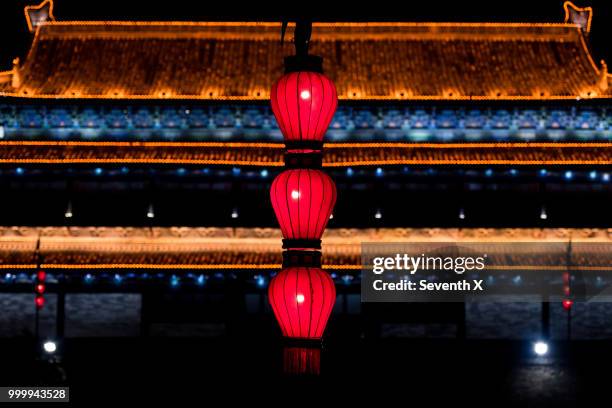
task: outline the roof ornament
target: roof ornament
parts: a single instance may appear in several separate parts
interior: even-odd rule
[[[569,23],[577,25],[580,28],[584,35],[588,35],[590,31],[593,12],[592,7],[586,7],[582,8],[577,6],[570,1],[566,1],[563,6],[565,13],[565,23]]]
[[[295,21],[294,37],[295,55],[291,56],[285,57],[284,61],[285,65],[285,73],[300,71],[310,71],[322,73],[322,57],[309,54],[309,48],[312,31],[312,21],[306,18],[302,18]],[[283,43],[289,21],[283,20],[281,30],[281,46]]]
[[[18,88],[21,86],[21,82],[20,67],[19,68],[20,61],[19,57],[17,57],[13,59],[13,67],[11,73],[12,73],[11,82],[11,86],[14,88]]]
[[[24,8],[24,12],[29,31],[34,32],[39,25],[45,22],[51,21],[55,21],[55,18],[53,14],[53,0],[43,0],[41,4],[35,5],[29,5]]]
[[[603,91],[607,91],[609,85],[608,80],[609,79],[608,68],[606,63],[603,59],[600,61],[601,65],[600,73],[599,88]]]

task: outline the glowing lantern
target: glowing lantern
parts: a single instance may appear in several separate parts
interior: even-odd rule
[[[573,301],[570,299],[565,299],[562,301],[562,305],[564,309],[564,310],[568,311],[572,308],[573,304]]]
[[[336,299],[336,292],[333,280],[325,271],[316,267],[290,267],[284,269],[271,280],[268,292],[270,303],[284,336],[293,339],[321,339]]]
[[[283,248],[320,248],[320,240],[331,214],[336,201],[336,188],[332,179],[322,171],[311,169],[291,169],[283,172],[276,177],[272,184],[270,192],[272,204],[284,238],[283,243]]]
[[[35,298],[35,304],[38,309],[40,309],[44,306],[45,302],[45,300],[43,296],[41,295],[37,295]]]
[[[273,86],[271,92],[271,103],[273,112],[289,149],[293,147],[299,147],[320,149],[325,134],[336,110],[338,101],[336,89],[332,81],[321,73],[312,71],[300,71],[284,74]]]

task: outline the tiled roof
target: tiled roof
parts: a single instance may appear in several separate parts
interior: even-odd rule
[[[381,99],[564,99],[610,97],[608,70],[593,62],[580,28],[574,24],[556,23],[521,24],[517,23],[318,23],[313,26],[311,53],[324,56],[324,70],[335,81],[340,99],[374,100]],[[270,86],[282,73],[282,56],[292,54],[292,45],[279,43],[280,25],[275,23],[114,22],[51,22],[40,23],[27,58],[0,82],[0,95],[37,98],[69,98],[259,100],[268,100]]]
[[[329,143],[325,144],[324,167],[340,167],[366,165],[396,165],[400,164],[451,165],[534,165],[556,164],[579,165],[585,164],[602,165],[612,165],[612,142],[546,142],[484,143]],[[98,142],[60,141],[0,141],[0,164],[73,164],[77,163],[90,164],[138,164],[183,164],[277,166],[283,166],[283,143],[260,143],[238,142],[234,143],[212,142]]]
[[[0,268],[7,269],[33,268],[35,263],[35,250],[39,238],[44,267],[51,269],[209,269],[213,270],[232,269],[277,269],[281,264],[280,230],[269,228],[222,228],[158,227],[152,228],[112,227],[1,227],[0,232]],[[361,242],[395,242],[408,241],[412,243],[441,242],[466,242],[496,245],[490,243],[515,243],[519,242],[554,243],[572,242],[574,260],[580,260],[583,265],[596,265],[609,267],[609,253],[612,240],[612,231],[604,229],[568,229],[552,228],[520,229],[470,228],[450,229],[428,228],[377,228],[373,229],[327,229],[323,242],[323,263],[329,269],[360,269]],[[539,260],[531,256],[528,249],[522,258],[528,264],[551,263],[551,259]],[[555,254],[555,264],[565,265],[566,255]],[[500,262],[508,255],[505,251],[498,254]]]

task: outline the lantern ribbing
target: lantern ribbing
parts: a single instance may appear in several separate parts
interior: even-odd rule
[[[336,292],[333,280],[320,266],[321,237],[330,218],[336,201],[336,186],[332,179],[321,170],[323,139],[337,107],[337,93],[333,82],[322,73],[322,58],[307,54],[310,30],[296,27],[296,55],[285,59],[286,73],[272,86],[271,95],[272,110],[285,140],[285,170],[274,179],[270,192],[272,204],[283,235],[283,265],[284,269],[272,279],[268,290],[269,300],[284,337],[292,339],[319,340],[322,336],[335,302]]]

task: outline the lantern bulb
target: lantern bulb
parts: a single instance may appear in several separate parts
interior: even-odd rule
[[[297,303],[303,303],[305,299],[304,295],[300,293],[296,295],[296,299]]]
[[[43,343],[43,348],[45,352],[50,354],[54,353],[57,349],[57,345],[56,344],[54,341],[47,341]]]
[[[293,190],[291,193],[291,198],[295,200],[299,199],[300,195],[300,192],[296,190]]]
[[[301,98],[305,100],[310,99],[311,96],[310,91],[306,90],[303,90],[300,95]]]

